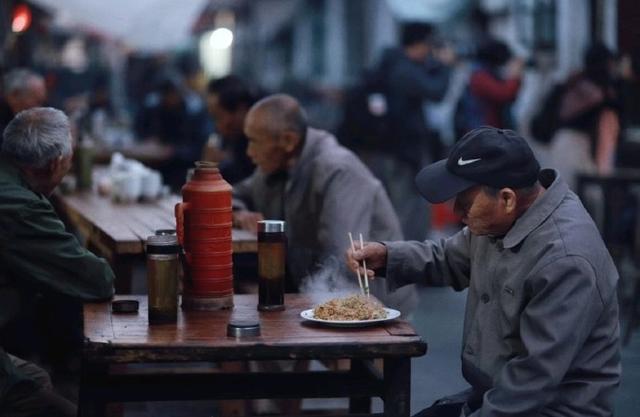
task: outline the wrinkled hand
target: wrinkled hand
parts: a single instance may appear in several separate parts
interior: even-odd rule
[[[351,271],[356,272],[359,268],[361,274],[364,273],[361,260],[365,259],[367,266],[367,270],[366,272],[370,278],[374,278],[374,270],[385,267],[387,259],[387,250],[386,246],[378,242],[364,242],[364,249],[360,249],[359,244],[356,244],[356,250],[348,249],[346,254],[347,260],[347,265]]]
[[[242,229],[257,233],[257,222],[265,219],[262,214],[257,212],[252,212],[243,210],[233,212],[233,226]]]

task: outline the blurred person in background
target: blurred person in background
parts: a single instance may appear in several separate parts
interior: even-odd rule
[[[212,136],[205,150],[205,159],[219,162],[221,174],[229,183],[233,184],[244,179],[253,173],[255,166],[247,154],[247,148],[248,140],[244,133],[243,128],[246,115],[249,109],[259,98],[260,93],[239,77],[232,75],[212,80],[208,83],[207,93],[207,101],[209,112],[215,122],[215,130],[221,137]]]
[[[620,128],[620,118],[614,82],[614,55],[604,44],[595,44],[586,51],[584,58],[584,70],[570,78],[563,87],[563,92],[558,103],[559,107],[557,116],[558,129],[551,140],[550,149],[550,165],[558,170],[574,191],[579,173],[594,173],[602,175],[612,172]]]
[[[432,39],[434,30],[429,23],[413,22],[405,25],[402,30],[402,43],[400,48],[391,48],[384,52],[375,70],[376,88],[365,98],[365,112],[379,113],[384,120],[385,131],[371,136],[380,136],[371,146],[366,143],[368,134],[362,130],[374,125],[367,119],[360,119],[346,111],[344,135],[357,137],[345,138],[352,143],[365,163],[383,183],[401,220],[403,233],[408,239],[425,239],[428,229],[428,206],[417,196],[413,179],[423,161],[438,158],[443,149],[437,134],[427,126],[423,107],[428,100],[440,101],[447,91],[451,65],[454,60],[454,54],[450,48],[434,49]]]
[[[28,69],[21,68],[11,70],[4,76],[3,85],[4,96],[0,102],[0,134],[14,117],[18,113],[23,110],[40,106],[44,103],[47,97],[47,92],[44,79],[42,76]],[[2,140],[0,136],[0,145]]]
[[[286,221],[288,246],[286,292],[298,292],[304,278],[329,266],[331,258],[335,261],[341,258],[349,243],[347,232],[362,233],[365,238],[376,240],[395,240],[403,238],[399,221],[381,183],[352,152],[338,144],[331,134],[308,126],[305,112],[294,98],[281,94],[266,97],[254,105],[246,115],[244,131],[249,140],[247,153],[258,168],[250,177],[234,186],[234,226],[256,232],[258,219],[281,219]],[[371,291],[387,305],[402,310],[406,316],[416,305],[415,288],[403,288],[394,293],[388,293],[384,285],[374,284]]]
[[[499,128],[513,128],[510,106],[516,99],[520,88],[524,64],[524,60],[513,56],[511,51],[507,44],[495,39],[485,39],[478,49],[477,56],[472,66],[468,85],[456,107],[454,124],[456,131],[456,137],[460,137],[472,129],[482,126],[491,126]]]
[[[166,182],[175,191],[180,189],[185,182],[187,170],[193,166],[195,161],[201,160],[203,148],[211,131],[212,127],[205,108],[191,108],[186,101],[181,80],[174,77],[169,76],[163,78],[158,84],[155,92],[148,96],[143,107],[137,117],[135,125],[136,133],[141,140],[164,145],[165,161],[159,168]]]
[[[81,344],[81,301],[93,301],[109,299],[113,294],[114,275],[107,262],[85,249],[73,235],[66,231],[48,198],[70,168],[73,153],[69,119],[61,111],[51,108],[33,108],[19,113],[5,129],[0,158],[0,274],[0,392],[0,414],[4,417],[76,417],[76,406],[54,392],[49,375],[42,368],[10,354],[20,351],[33,351],[66,338],[68,333],[77,333],[76,350]],[[60,306],[67,309],[75,305],[77,313],[73,318],[58,315]],[[23,339],[24,333],[35,333],[41,337],[34,340]]]
[[[640,47],[629,54],[623,54],[619,63],[619,79],[617,85],[617,89],[620,99],[620,119],[621,129],[620,142],[618,146],[616,161],[616,165],[621,167],[640,168]]]

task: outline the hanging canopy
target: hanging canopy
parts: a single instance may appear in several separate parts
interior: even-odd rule
[[[470,0],[386,0],[390,10],[399,19],[405,21],[425,21],[435,23],[440,23],[449,20],[470,3]]]
[[[34,3],[52,12],[55,18],[54,23],[59,26],[70,28],[83,27],[99,32],[110,38],[120,41],[132,48],[145,51],[158,51],[171,49],[182,46],[188,41],[193,24],[209,1],[207,0],[70,0],[30,0]]]

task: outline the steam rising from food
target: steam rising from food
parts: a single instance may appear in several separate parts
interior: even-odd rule
[[[358,292],[357,282],[354,277],[350,277],[352,273],[347,269],[344,261],[341,262],[337,257],[333,256],[328,258],[318,267],[316,271],[302,280],[300,287],[300,292],[311,296],[313,304],[318,304],[323,302],[338,295],[346,295],[352,293]]]

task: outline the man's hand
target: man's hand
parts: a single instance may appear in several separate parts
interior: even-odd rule
[[[257,233],[257,222],[265,219],[262,214],[257,212],[252,212],[243,210],[233,212],[233,226],[256,233]]]
[[[360,269],[360,273],[364,272],[362,265],[362,260],[365,259],[367,266],[367,273],[369,277],[374,278],[374,270],[385,267],[387,259],[387,249],[385,245],[377,242],[365,242],[362,250],[357,243],[355,251],[349,249],[346,254],[348,268],[354,272]]]

